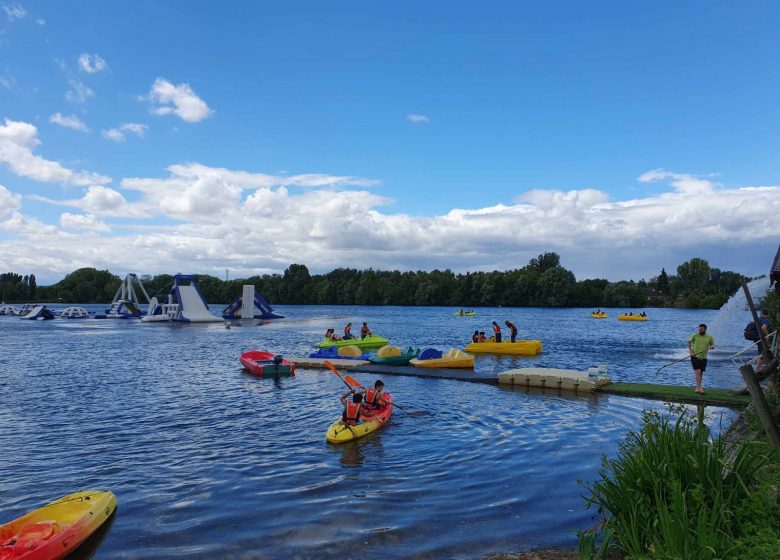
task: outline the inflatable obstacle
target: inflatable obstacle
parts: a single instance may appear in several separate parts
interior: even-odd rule
[[[272,307],[263,296],[256,291],[254,285],[243,285],[242,296],[237,299],[223,310],[222,315],[223,319],[264,319],[262,320],[284,318],[284,316],[274,312]],[[246,306],[244,302],[253,302]]]

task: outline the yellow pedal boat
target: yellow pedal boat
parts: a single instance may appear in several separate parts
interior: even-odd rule
[[[424,351],[420,354],[420,358],[410,359],[409,364],[417,368],[424,368],[428,369],[441,368],[474,369],[474,357],[458,349],[452,348],[446,353],[438,357],[426,358],[426,354],[428,350]]]
[[[510,341],[503,341],[499,343],[490,341],[479,343],[471,343],[465,347],[465,351],[471,353],[486,353],[534,356],[542,351],[542,343],[538,340],[517,340],[513,343]]]
[[[621,315],[616,318],[621,321],[647,321],[648,317],[647,316],[635,315]]]
[[[601,313],[591,313],[591,317],[594,318],[598,319],[607,318],[608,316],[608,314],[603,312]]]

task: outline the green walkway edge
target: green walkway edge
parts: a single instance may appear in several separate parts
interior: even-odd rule
[[[736,395],[730,394],[729,389],[717,388],[705,388],[705,393],[701,395],[696,393],[693,387],[686,387],[655,384],[631,383],[623,383],[619,382],[600,387],[597,392],[667,401],[678,401],[686,403],[733,407],[745,407],[752,401],[748,395]]]

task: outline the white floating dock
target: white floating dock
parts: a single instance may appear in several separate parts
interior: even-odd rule
[[[327,360],[320,358],[296,358],[286,358],[290,361],[295,364],[296,367],[304,369],[328,369],[324,363]],[[361,366],[369,365],[371,362],[363,360],[328,359],[328,361],[337,369],[342,369],[344,370]]]
[[[560,389],[583,392],[594,392],[600,387],[612,383],[608,377],[603,377],[597,380],[590,380],[587,373],[574,370],[547,368],[522,368],[506,371],[498,374],[499,384]]]

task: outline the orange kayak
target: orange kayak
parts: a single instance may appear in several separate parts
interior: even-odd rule
[[[64,497],[0,526],[0,560],[59,560],[69,555],[111,517],[116,508],[116,498],[112,492],[104,491],[81,491]]]

